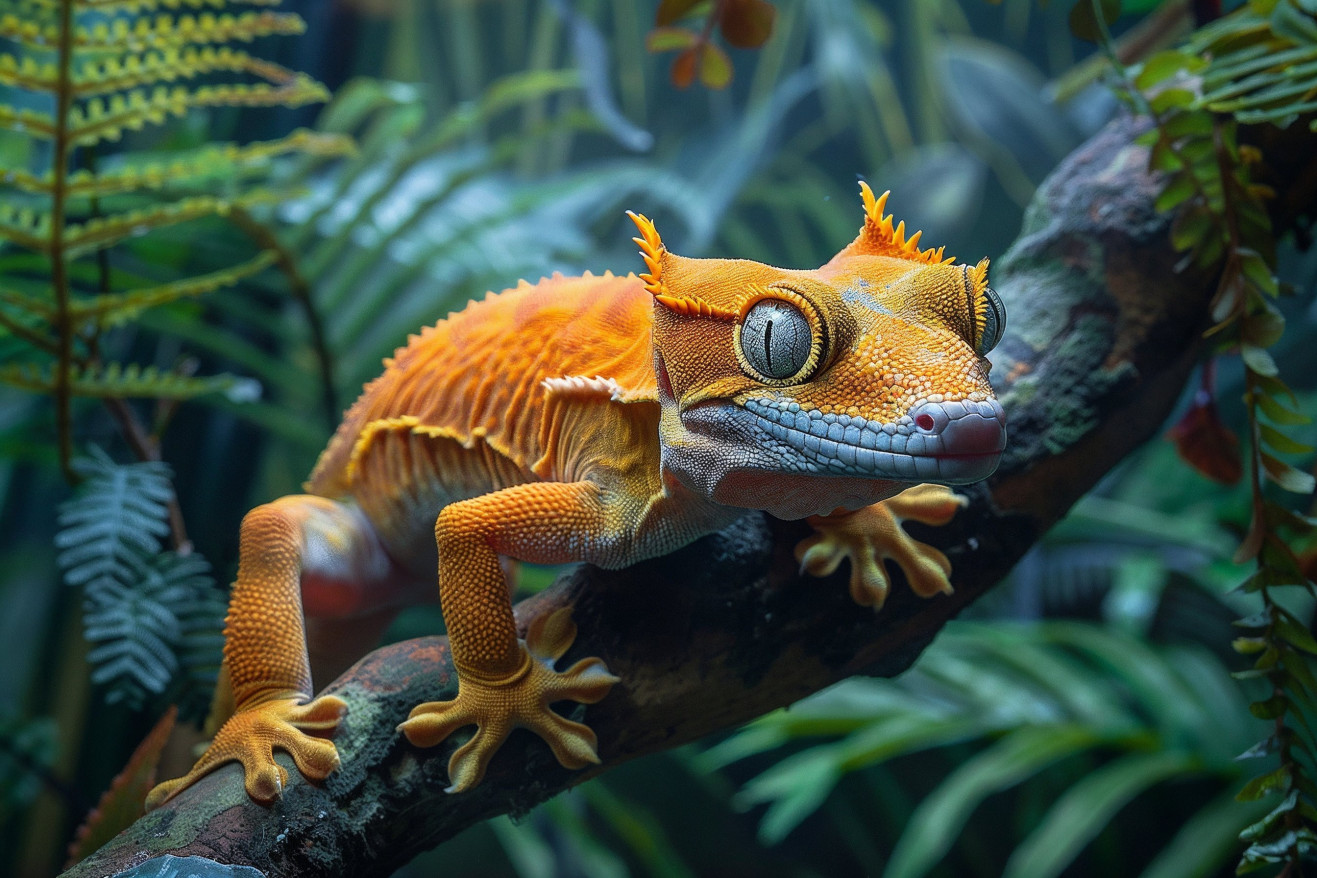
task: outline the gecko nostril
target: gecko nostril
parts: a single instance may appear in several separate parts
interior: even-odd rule
[[[915,417],[915,425],[920,429],[926,431],[932,431],[935,426],[935,419],[930,415],[925,413]]]

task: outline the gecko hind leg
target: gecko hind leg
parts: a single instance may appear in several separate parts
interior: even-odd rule
[[[228,761],[242,764],[246,791],[257,802],[268,803],[279,797],[289,782],[288,772],[273,759],[275,749],[290,753],[299,772],[309,780],[322,780],[340,765],[335,745],[323,737],[332,732],[348,708],[343,700],[333,696],[314,698],[302,601],[307,581],[319,579],[322,594],[337,581],[343,594],[368,596],[370,584],[383,580],[388,565],[372,528],[356,508],[320,497],[299,495],[282,498],[248,512],[240,531],[239,568],[226,619],[223,684],[227,689],[217,703],[232,711],[199,761],[185,776],[157,785],[148,796],[147,808],[155,808]]]

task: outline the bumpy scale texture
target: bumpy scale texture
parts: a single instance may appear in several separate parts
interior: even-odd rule
[[[805,571],[824,576],[849,559],[854,599],[878,609],[888,590],[885,559],[904,568],[915,592],[927,596],[950,590],[947,558],[904,534],[903,519],[944,524],[960,502],[947,488],[930,485],[893,497],[919,481],[964,484],[990,475],[1005,445],[1004,419],[987,380],[984,314],[1002,312],[987,283],[986,262],[962,266],[917,243],[862,183],[865,223],[856,239],[817,271],[786,270],[747,261],[683,258],[667,251],[651,221],[633,214],[647,271],[639,276],[556,276],[493,294],[410,338],[351,407],[300,495],[281,498],[249,513],[242,526],[239,571],[227,620],[224,673],[218,703],[229,716],[192,772],[152,791],[154,807],[226,761],[241,762],[250,796],[264,803],[276,798],[289,780],[271,754],[286,749],[307,779],[322,779],[339,761],[329,735],[347,707],[339,698],[313,698],[304,614],[336,622],[384,616],[438,586],[460,684],[455,700],[420,704],[399,728],[415,746],[432,747],[466,725],[478,731],[450,760],[451,791],[474,787],[511,728],[526,726],[544,738],[562,764],[575,769],[597,760],[595,733],[550,711],[553,701],[597,702],[616,681],[597,657],[554,670],[576,635],[566,610],[534,620],[524,642],[517,635],[501,558],[547,563],[582,561],[615,568],[674,550],[754,509],[809,521],[817,533],[797,549]]]

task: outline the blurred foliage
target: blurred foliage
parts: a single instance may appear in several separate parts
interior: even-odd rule
[[[716,742],[628,765],[515,821],[493,820],[401,870],[527,875],[722,874],[734,862],[747,874],[1226,874],[1244,847],[1235,835],[1290,856],[1295,842],[1278,836],[1309,803],[1308,696],[1301,657],[1313,608],[1304,588],[1235,592],[1234,543],[1261,539],[1259,570],[1312,570],[1313,547],[1273,533],[1281,506],[1252,490],[1263,471],[1302,487],[1278,457],[1314,437],[1294,416],[1317,408],[1311,302],[1275,294],[1314,286],[1317,264],[1260,229],[1247,149],[1235,146],[1236,124],[1284,123],[1311,102],[1313,8],[1300,0],[1259,1],[1190,34],[1192,10],[1212,3],[869,0],[608,3],[603,0],[284,0],[291,12],[219,10],[220,0],[88,0],[87,34],[109,18],[145,22],[137,63],[77,45],[59,54],[59,0],[23,0],[0,7],[0,358],[13,390],[0,406],[1,633],[11,657],[0,673],[0,873],[51,874],[78,820],[121,770],[168,698],[204,703],[206,661],[183,641],[216,630],[216,591],[201,586],[201,556],[231,574],[240,515],[254,504],[296,490],[346,402],[409,332],[522,277],[637,268],[622,209],[654,215],[674,251],[817,266],[855,233],[855,176],[892,190],[894,212],[958,255],[999,254],[1014,238],[1037,183],[1136,90],[1159,116],[1154,155],[1171,176],[1163,206],[1181,208],[1176,240],[1192,254],[1230,260],[1218,307],[1221,347],[1244,345],[1245,361],[1221,358],[1184,430],[1217,463],[1242,431],[1246,484],[1217,485],[1193,473],[1166,442],[1133,455],[998,587],[897,681],[854,680]],[[1296,785],[1266,804],[1233,802],[1252,764],[1232,759],[1269,734]],[[62,161],[39,125],[57,124],[60,70],[87,92],[66,104],[119,139],[83,147],[68,129]],[[61,437],[77,437],[87,478],[57,524],[57,504],[69,497],[60,473]],[[60,570],[124,601],[88,602],[88,632]],[[208,20],[219,42],[188,46],[161,18]],[[437,613],[422,609],[399,619],[390,637],[436,631]],[[1240,634],[1263,664],[1250,681],[1227,644]],[[106,528],[108,507],[138,515],[137,529]],[[1072,23],[1095,39],[1112,32],[1105,54],[1071,36]],[[63,305],[50,248],[66,251]],[[331,100],[317,115],[288,94]],[[112,403],[72,404],[99,387]],[[92,693],[91,678],[122,684]]]

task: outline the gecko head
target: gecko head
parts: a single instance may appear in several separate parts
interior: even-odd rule
[[[640,277],[655,300],[653,339],[660,401],[664,466],[692,488],[722,504],[764,509],[786,519],[868,505],[916,482],[963,484],[984,479],[995,470],[1005,445],[1005,417],[989,383],[986,355],[1000,338],[1006,317],[1000,300],[988,285],[986,260],[968,266],[943,257],[942,249],[918,249],[919,232],[909,237],[882,212],[887,195],[879,199],[862,183],[866,221],[858,237],[824,266],[811,271],[781,269],[745,260],[690,259],[667,252],[649,220],[633,214],[648,272]]]

